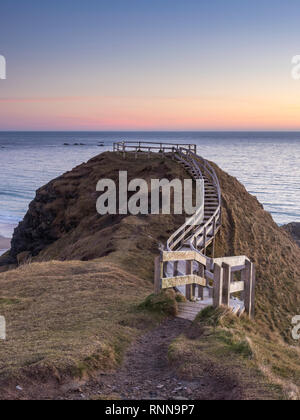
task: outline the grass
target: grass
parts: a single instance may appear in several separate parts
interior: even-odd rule
[[[171,289],[161,291],[158,295],[153,294],[149,295],[139,306],[139,310],[146,310],[152,313],[155,313],[167,316],[176,316],[178,312],[178,307],[177,302],[185,300],[180,295],[175,293],[175,291]]]
[[[39,378],[55,377],[60,380],[69,375],[82,377],[96,369],[111,369],[117,366],[130,342],[138,335],[166,316],[175,315],[180,297],[171,292],[164,292],[157,296],[151,295],[154,257],[158,254],[158,248],[183,222],[184,216],[151,216],[101,217],[95,213],[95,184],[103,177],[117,180],[119,170],[128,170],[129,178],[144,178],[149,182],[151,178],[182,178],[187,176],[183,168],[171,160],[153,156],[151,160],[126,158],[110,153],[104,153],[50,183],[39,191],[15,245],[14,254],[24,251],[32,252],[34,263],[0,274],[0,315],[6,316],[8,340],[0,343],[0,380],[13,376],[27,376]],[[215,167],[222,188],[222,228],[216,240],[216,256],[247,255],[257,267],[256,312],[255,323],[245,317],[238,319],[223,309],[216,311],[209,307],[200,314],[187,335],[179,337],[170,347],[169,357],[180,375],[200,376],[209,371],[213,377],[230,377],[240,385],[247,398],[300,398],[300,351],[291,337],[291,318],[300,312],[300,250],[287,233],[280,229],[258,202],[238,181]],[[50,243],[44,243],[45,238],[56,238]],[[57,217],[48,225],[49,215]],[[39,255],[35,254],[36,249],[42,249]]]
[[[208,369],[214,377],[223,377],[229,374],[239,385],[244,392],[246,399],[285,399],[292,400],[300,398],[300,347],[290,345],[282,340],[271,341],[265,338],[257,328],[256,323],[244,316],[240,318],[233,315],[225,308],[216,309],[209,307],[200,313],[194,322],[189,335],[182,335],[172,343],[169,349],[169,359],[176,367],[179,374],[183,376],[202,377]]]
[[[7,341],[0,341],[0,377],[2,382],[7,379],[27,377],[47,380],[50,376],[60,380],[67,376],[83,377],[97,369],[104,370],[114,369],[121,360],[125,350],[131,341],[143,331],[155,325],[164,316],[158,312],[154,314],[142,309],[136,310],[137,305],[149,294],[151,287],[148,282],[124,271],[117,266],[99,261],[85,262],[74,261],[68,262],[37,263],[23,266],[18,269],[0,274],[0,314],[5,316],[7,325]]]

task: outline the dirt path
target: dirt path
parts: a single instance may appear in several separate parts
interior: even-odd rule
[[[76,389],[70,391],[62,397],[65,399],[117,398],[124,399],[158,399],[162,400],[191,399],[231,399],[233,389],[228,389],[228,384],[225,383],[209,376],[188,381],[178,378],[175,371],[168,362],[168,349],[171,342],[182,333],[188,332],[192,324],[188,321],[176,318],[164,322],[160,326],[141,337],[131,346],[120,369],[116,373],[103,374],[96,379],[89,382],[85,385]]]

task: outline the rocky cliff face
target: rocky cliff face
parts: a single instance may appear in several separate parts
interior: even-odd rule
[[[142,178],[149,181],[151,177],[160,178],[188,177],[181,166],[171,160],[158,157],[152,159],[124,160],[119,156],[112,153],[104,153],[54,180],[37,191],[35,200],[31,203],[27,214],[14,233],[10,258],[15,261],[24,252],[39,261],[55,259],[62,260],[91,260],[96,258],[105,257],[107,261],[116,261],[135,274],[151,279],[153,271],[153,256],[157,255],[159,242],[163,243],[183,222],[183,216],[99,216],[96,211],[96,201],[99,194],[95,192],[98,179],[105,178],[118,179],[119,170],[128,170],[129,178]],[[251,196],[238,181],[215,166],[222,190],[223,208],[223,226],[219,234],[216,245],[216,256],[246,255],[254,261],[257,267],[257,275],[256,322],[262,330],[274,331],[279,335],[290,338],[291,318],[300,313],[300,249],[290,235],[277,225],[255,197]]]
[[[133,270],[137,268],[143,271],[144,275],[151,276],[153,263],[152,259],[157,251],[160,242],[164,243],[171,233],[184,222],[183,216],[150,216],[110,215],[100,216],[96,210],[96,201],[100,194],[96,189],[97,182],[101,179],[106,178],[113,179],[118,185],[119,171],[128,171],[128,180],[135,178],[141,178],[150,182],[151,178],[187,178],[186,174],[181,166],[169,159],[162,159],[156,155],[151,160],[143,159],[137,160],[133,158],[124,160],[119,156],[108,152],[102,154],[66,173],[38,190],[35,198],[31,203],[24,219],[15,230],[12,241],[12,245],[9,257],[11,262],[30,257],[37,261],[43,261],[52,259],[63,260],[90,260],[106,256],[122,262]],[[7,263],[7,259],[1,263]]]
[[[293,223],[288,224],[284,226],[283,225],[283,229],[287,231],[287,232],[291,234],[292,237],[300,247],[300,223],[297,223],[295,222]]]

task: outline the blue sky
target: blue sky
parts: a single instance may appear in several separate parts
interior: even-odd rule
[[[234,114],[238,117],[236,128],[254,129],[265,128],[295,129],[295,107],[300,108],[300,83],[290,80],[291,57],[300,53],[300,6],[298,0],[214,0],[210,1],[146,0],[51,0],[2,0],[0,22],[0,53],[6,57],[8,80],[0,83],[0,97],[5,105],[0,106],[0,129],[44,128],[87,129],[165,128],[202,129],[234,128]],[[283,121],[276,125],[282,107]],[[241,102],[249,106],[240,114]],[[183,113],[190,107],[191,118]],[[205,115],[204,100],[210,110]],[[177,122],[182,114],[182,126]],[[259,109],[263,100],[264,108]]]

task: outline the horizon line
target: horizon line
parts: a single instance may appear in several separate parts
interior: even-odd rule
[[[216,130],[212,129],[206,130],[171,130],[157,130],[159,129],[151,130],[115,130],[52,130],[39,130],[35,129],[29,130],[28,129],[22,130],[16,130],[13,129],[9,130],[0,130],[0,133],[25,133],[23,132],[32,133],[53,133],[57,132],[62,133],[70,133],[74,132],[89,133],[300,133],[300,129],[293,129],[279,130],[273,129],[265,130],[267,129],[261,130],[257,129],[253,130],[239,130],[235,129],[229,130]]]

